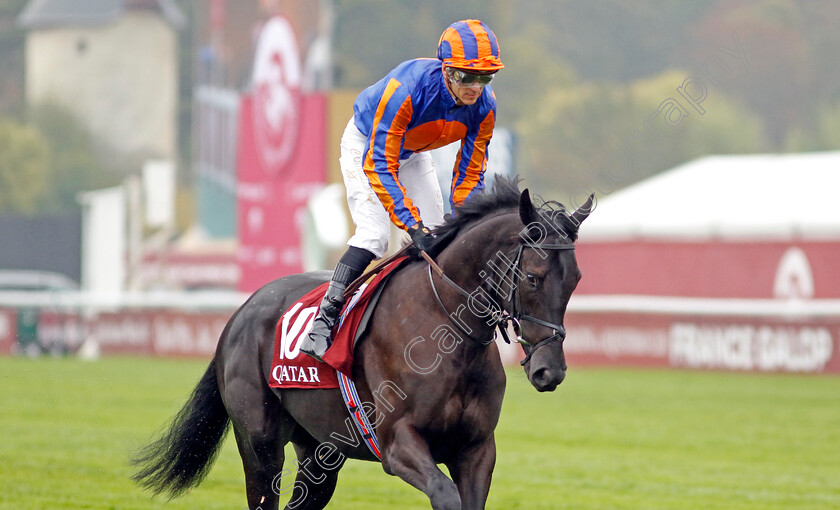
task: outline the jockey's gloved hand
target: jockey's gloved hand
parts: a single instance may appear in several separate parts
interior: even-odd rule
[[[408,229],[408,232],[413,242],[418,249],[428,252],[434,242],[435,238],[430,229],[427,227],[421,221]]]

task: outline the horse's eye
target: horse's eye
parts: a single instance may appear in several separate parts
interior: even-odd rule
[[[527,273],[529,274],[526,274],[526,280],[529,285],[534,288],[536,288],[539,284],[539,277],[531,273]]]

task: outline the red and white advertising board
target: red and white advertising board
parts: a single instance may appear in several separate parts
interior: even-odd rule
[[[840,373],[840,246],[840,240],[759,241],[729,240],[685,242],[641,239],[632,241],[580,242],[576,254],[584,276],[569,305],[566,320],[568,335],[565,345],[570,364],[646,365],[729,370]]]
[[[240,269],[233,249],[228,253],[184,253],[171,249],[160,252],[148,253],[144,255],[141,271],[141,281],[152,287],[159,286],[165,288],[188,289],[210,288],[225,289],[235,289],[240,281]]]
[[[89,335],[97,342],[102,353],[106,354],[205,357],[212,357],[221,334],[231,314],[230,312],[195,312],[159,310],[151,311],[127,311],[100,313],[89,325]]]
[[[573,304],[566,316],[567,337],[564,343],[568,364],[649,366],[746,371],[840,373],[840,316],[780,316],[764,315],[694,314],[687,312],[657,313],[637,312],[575,312]]]
[[[840,297],[840,241],[740,241],[730,240],[685,242],[639,239],[641,240],[606,242],[579,242],[576,250],[578,262],[584,275],[575,294],[612,295],[638,295],[731,298],[787,298],[834,299]]]
[[[238,261],[241,270],[240,291],[251,292],[273,279],[302,271],[301,248],[301,231],[308,199],[324,185],[326,174],[326,95],[317,93],[305,93],[301,90],[302,72],[296,37],[291,26],[284,18],[277,16],[268,21],[263,27],[258,40],[255,58],[252,91],[244,95],[241,102],[237,170],[238,225],[240,246]]]
[[[12,348],[16,340],[17,323],[16,318],[16,311],[12,309],[0,309],[0,355],[11,354],[12,352]]]

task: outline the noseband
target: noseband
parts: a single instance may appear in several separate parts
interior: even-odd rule
[[[513,309],[509,312],[503,309],[494,312],[492,327],[498,327],[503,338],[506,343],[511,343],[507,333],[507,324],[512,323],[517,336],[516,341],[526,348],[526,356],[520,364],[524,367],[538,349],[556,341],[562,343],[566,335],[565,327],[529,315],[522,310],[518,282],[513,286],[504,300],[511,303]],[[425,251],[420,252],[429,264],[429,277],[431,286],[437,301],[452,322],[470,339],[482,345],[489,345],[494,340],[484,341],[474,338],[458,321],[452,321],[451,316],[439,295],[432,276],[433,268],[442,280],[468,298],[472,299],[472,295],[447,276]],[[575,244],[543,244],[524,242],[519,244],[514,258],[505,270],[503,278],[512,272],[514,275],[521,274],[522,255],[525,248],[544,250],[575,250]],[[553,334],[533,344],[521,337],[521,321],[527,321],[551,329]]]

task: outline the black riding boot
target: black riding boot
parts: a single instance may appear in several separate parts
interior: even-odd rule
[[[342,257],[337,265],[325,296],[319,305],[319,312],[313,323],[311,331],[302,341],[300,351],[320,361],[323,356],[332,343],[332,331],[338,321],[339,315],[345,302],[344,293],[348,285],[361,275],[375,256],[367,250],[351,246]]]

